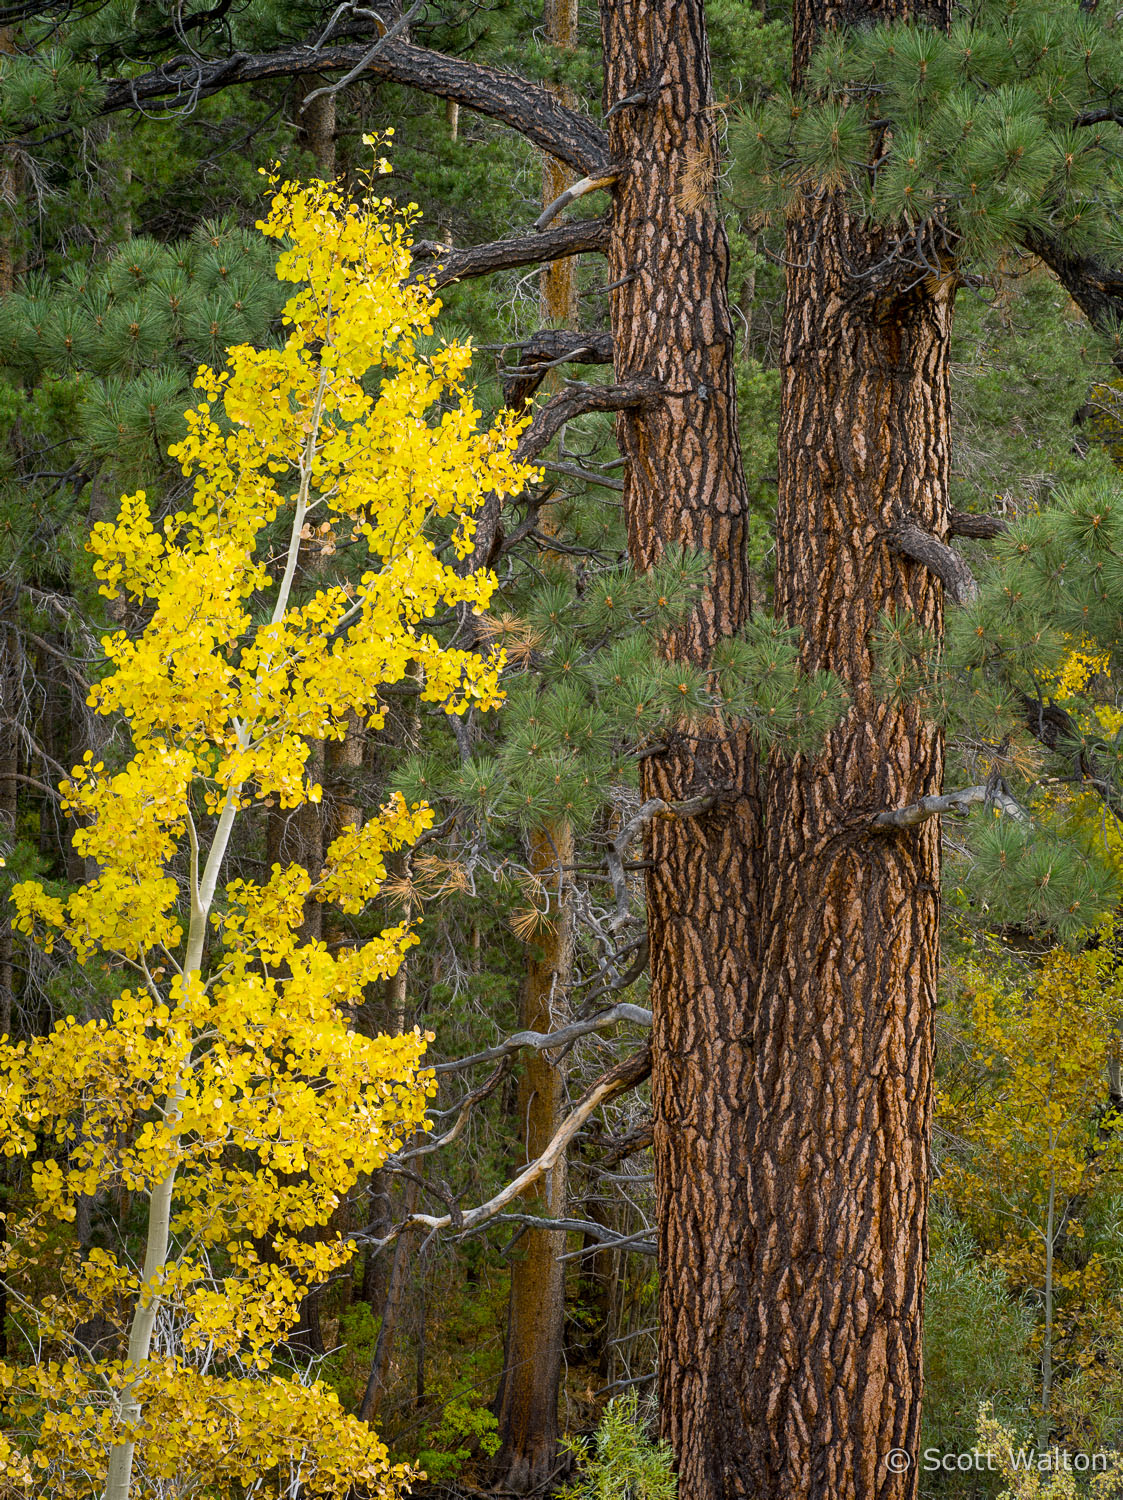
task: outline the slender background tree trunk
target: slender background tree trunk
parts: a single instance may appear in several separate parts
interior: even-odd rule
[[[498,1429],[502,1443],[495,1465],[495,1479],[503,1489],[523,1494],[546,1484],[557,1464],[558,1411],[565,1315],[564,1233],[530,1227],[521,1238],[512,1265],[505,1358],[497,1402]],[[564,876],[551,876],[550,926],[540,933],[528,951],[529,963],[520,996],[520,1028],[541,1031],[554,1029],[572,976],[574,941],[572,915],[564,891]],[[564,1115],[565,1073],[543,1052],[530,1053],[516,1094],[524,1160],[531,1161],[544,1151]],[[536,830],[531,839],[531,868],[544,871],[573,861],[574,841],[569,823]],[[567,1165],[564,1157],[547,1175],[539,1195],[525,1205],[528,1212],[551,1218],[564,1218],[567,1208]]]
[[[505,1356],[496,1405],[500,1446],[494,1465],[494,1479],[503,1489],[521,1494],[543,1487],[556,1471],[558,1456],[558,1404],[565,1330],[565,1233],[528,1227],[522,1236],[512,1261]],[[527,971],[520,993],[520,1028],[549,1031],[557,1022],[572,981],[575,936],[563,876],[551,878],[550,927],[537,934],[527,949]],[[538,1051],[527,1060],[517,1095],[519,1131],[527,1161],[544,1150],[564,1116],[565,1076],[564,1063]],[[540,311],[545,327],[572,328],[577,314],[577,259],[567,257],[545,265],[540,272]],[[531,868],[541,871],[573,861],[574,832],[567,822],[534,830],[529,839]],[[544,0],[544,28],[547,41],[559,49],[573,49],[577,39],[578,0]],[[527,1209],[545,1217],[564,1218],[568,1207],[567,1165],[564,1159],[547,1177],[544,1189]],[[542,198],[544,208],[561,194],[573,173],[554,157],[543,157]],[[564,104],[573,105],[572,92],[563,86],[556,91]],[[561,383],[556,376],[545,381],[546,391]],[[551,530],[550,516],[541,517],[544,530]]]

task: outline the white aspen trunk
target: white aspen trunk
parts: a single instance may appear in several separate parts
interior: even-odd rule
[[[103,1500],[130,1500],[136,1445],[134,1434],[142,1416],[137,1380],[150,1355],[157,1318],[163,1299],[156,1287],[168,1261],[176,1169],[175,1165],[151,1191],[142,1281],[129,1334],[125,1384],[117,1400],[118,1419],[126,1427],[126,1435],[111,1446]],[[200,977],[208,919],[238,810],[241,784],[229,790],[214,834],[201,880],[197,877],[198,851],[192,844],[191,915],[183,971],[184,985]],[[272,616],[272,624],[278,623],[287,609],[296,570],[302,532],[308,509],[311,477],[327,379],[326,372],[321,372],[316,394],[311,426],[300,468],[301,479],[296,499],[285,570]],[[180,1115],[190,1063],[188,1055],[164,1105],[164,1116],[173,1134]],[[249,728],[243,724],[238,731],[238,748],[244,750],[249,742]]]

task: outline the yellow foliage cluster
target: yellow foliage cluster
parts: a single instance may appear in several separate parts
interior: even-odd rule
[[[1116,1286],[1100,1254],[1084,1246],[1086,1216],[1096,1207],[1098,1189],[1112,1190],[1123,1163],[1123,1120],[1105,1111],[1111,1071],[1119,1065],[1123,1019],[1123,974],[1112,922],[1081,952],[1053,949],[1026,975],[994,961],[966,964],[960,973],[966,1063],[949,1070],[937,1095],[937,1116],[944,1140],[938,1182],[992,1263],[1001,1269],[1013,1295],[1029,1298],[1052,1323],[1049,1334],[1068,1377],[1102,1362],[1105,1344],[1123,1333]]]
[[[998,1472],[1006,1486],[997,1500],[1117,1500],[1123,1493],[1123,1454],[1103,1451],[1094,1455],[1081,1455],[1082,1462],[1076,1467],[1068,1455],[1057,1449],[1038,1451],[1019,1439],[1016,1434],[998,1420],[989,1406],[984,1406],[978,1415],[979,1452],[989,1460],[985,1466],[988,1472]]]
[[[422,358],[415,338],[431,332],[439,304],[427,282],[410,280],[410,217],[372,194],[352,204],[331,184],[278,184],[261,232],[282,243],[277,275],[295,284],[279,349],[232,348],[225,371],[199,370],[200,401],[174,454],[194,484],[191,504],[160,521],[144,493],[123,498],[116,522],[96,525],[89,543],[104,595],[128,594],[145,626],[105,639],[110,670],[89,695],[93,708],[128,722],[133,756],[116,770],[88,755],[62,787],[78,848],[97,873],[64,899],[29,881],[14,890],[17,929],[135,975],[104,1017],[67,1018],[41,1039],[0,1046],[0,1135],[7,1155],[34,1153],[31,1201],[0,1253],[15,1315],[37,1357],[0,1366],[6,1401],[0,1464],[10,1491],[63,1497],[152,1495],[174,1473],[179,1496],[240,1494],[263,1474],[296,1475],[306,1494],[380,1493],[402,1478],[369,1428],[346,1416],[328,1390],[282,1379],[275,1352],[307,1289],[347,1263],[352,1247],[339,1237],[308,1244],[307,1228],[326,1224],[348,1190],[423,1124],[432,1076],[420,1070],[425,1036],[363,1037],[348,1024],[369,983],[394,974],[415,935],[405,924],[339,952],[297,934],[309,898],[359,912],[385,880],[387,854],[413,842],[431,822],[430,809],[394,798],[363,826],[341,829],[320,872],[276,865],[262,884],[221,876],[238,811],[267,798],[289,808],[320,797],[305,773],[309,739],[342,738],[355,718],[380,726],[379,689],[410,674],[446,713],[498,704],[501,657],[442,647],[424,622],[449,606],[486,607],[494,579],[440,559],[442,529],[461,561],[470,553],[474,512],[486,494],[516,491],[530,472],[514,458],[520,422],[507,413],[484,427],[466,382],[471,350],[458,343]],[[147,1198],[148,1231],[140,1247],[61,1257],[57,1289],[35,1299],[36,1269],[85,1194]],[[365,556],[358,580],[293,601],[300,548],[314,523]],[[113,1331],[109,1356],[83,1350],[79,1331],[94,1320]]]
[[[1055,701],[1071,710],[1084,733],[1114,736],[1123,725],[1123,711],[1112,700],[1089,704],[1087,696],[1098,683],[1111,687],[1110,666],[1107,654],[1085,639],[1072,646],[1050,685]]]

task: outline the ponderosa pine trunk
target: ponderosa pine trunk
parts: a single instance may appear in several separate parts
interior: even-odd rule
[[[873,815],[942,790],[943,738],[919,705],[889,701],[876,682],[875,637],[888,611],[940,638],[943,586],[920,565],[896,553],[889,535],[905,515],[943,540],[948,526],[949,395],[948,360],[955,278],[884,265],[887,244],[832,191],[808,192],[788,223],[775,610],[802,629],[804,666],[837,672],[849,692],[849,709],[819,757],[771,761],[766,790],[759,991],[753,1014],[754,1077],[745,1112],[750,1154],[748,1296],[741,1333],[743,1363],[729,1417],[740,1438],[686,1489],[690,1496],[752,1496],[754,1500],[899,1500],[916,1495],[921,1381],[921,1326],[927,1238],[933,1016],[938,964],[939,826],[935,818],[908,831],[874,832]],[[794,19],[796,80],[819,31],[827,25],[906,14],[905,5],[852,4],[844,16],[814,0],[797,0]]]
[[[628,461],[624,498],[632,560],[644,569],[677,544],[708,552],[713,575],[686,627],[667,648],[676,657],[705,662],[716,642],[741,627],[749,615],[748,500],[736,427],[733,332],[727,299],[728,249],[712,187],[716,154],[703,0],[622,0],[601,7],[608,107],[639,94],[610,118],[610,151],[623,170],[615,189],[609,258],[616,379],[655,378],[664,394],[617,419],[618,442]],[[743,1115],[750,1072],[748,1013],[755,973],[754,933],[760,818],[748,740],[713,726],[643,761],[643,795],[678,800],[712,787],[728,788],[728,797],[702,816],[657,821],[648,846],[647,913],[651,963],[653,1136],[660,1276],[659,1386],[662,1430],[677,1454],[682,1500],[717,1500],[703,1479],[730,1436],[714,1424],[735,1358],[746,1199]]]
[[[940,629],[939,585],[889,550],[899,508],[941,537],[946,529],[948,282],[856,277],[875,247],[833,198],[804,202],[790,228],[777,605],[806,630],[805,661],[839,671],[853,695],[848,717],[816,762],[769,766],[762,796],[746,741],[715,726],[644,761],[643,790],[671,799],[723,787],[728,795],[700,817],[661,820],[652,831],[647,889],[651,963],[654,1143],[661,1280],[660,1383],[663,1431],[676,1447],[680,1500],[904,1497],[914,1484],[880,1467],[890,1447],[915,1441],[938,877],[936,827],[870,835],[871,814],[939,787],[941,742],[915,710],[878,701],[872,681],[870,630],[894,604],[927,628]],[[711,553],[713,580],[669,654],[698,661],[748,616],[747,499],[737,440],[725,236],[710,190],[716,153],[702,0],[601,0],[609,148],[592,123],[519,77],[393,42],[367,61],[372,74],[422,88],[507,123],[593,181],[615,175],[607,246],[594,223],[569,226],[451,258],[465,275],[581,250],[607,250],[616,380],[644,400],[619,416],[630,554],[642,568],[679,542]],[[803,66],[817,31],[841,21],[909,14],[910,0],[828,6],[825,0],[795,0],[796,63]],[[307,58],[291,53],[215,63],[205,88],[356,61],[349,49]],[[107,111],[168,94],[168,80],[159,72],[109,85]],[[595,387],[574,403],[594,410]]]

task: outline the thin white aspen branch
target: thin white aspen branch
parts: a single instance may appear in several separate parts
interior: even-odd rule
[[[136,1443],[132,1433],[140,1422],[142,1410],[136,1389],[139,1373],[150,1356],[156,1321],[164,1299],[156,1288],[167,1264],[176,1169],[175,1163],[150,1193],[144,1264],[128,1342],[125,1384],[116,1400],[117,1416],[128,1434],[110,1448],[104,1500],[129,1500]],[[238,811],[241,782],[227,790],[201,879],[198,875],[198,847],[193,823],[188,819],[193,869],[190,924],[182,973],[186,984],[200,974],[210,911]],[[285,571],[270,623],[277,625],[286,612],[295,576],[322,414],[328,373],[321,367],[309,431],[301,461],[301,482],[297,493]],[[185,1057],[162,1111],[170,1135],[174,1136],[186,1090],[190,1059]],[[237,723],[236,746],[243,753],[250,740],[247,723]]]
[[[190,855],[189,869],[190,901],[192,912],[197,907],[199,899],[199,860],[200,850],[197,830],[189,808],[187,809],[186,818]]]
[[[295,502],[294,521],[289,543],[285,571],[271,619],[272,626],[278,624],[286,612],[299,556],[300,544],[307,511],[313,464],[323,409],[323,401],[328,379],[327,371],[321,368],[316,390],[311,424],[300,466],[301,479]]]

